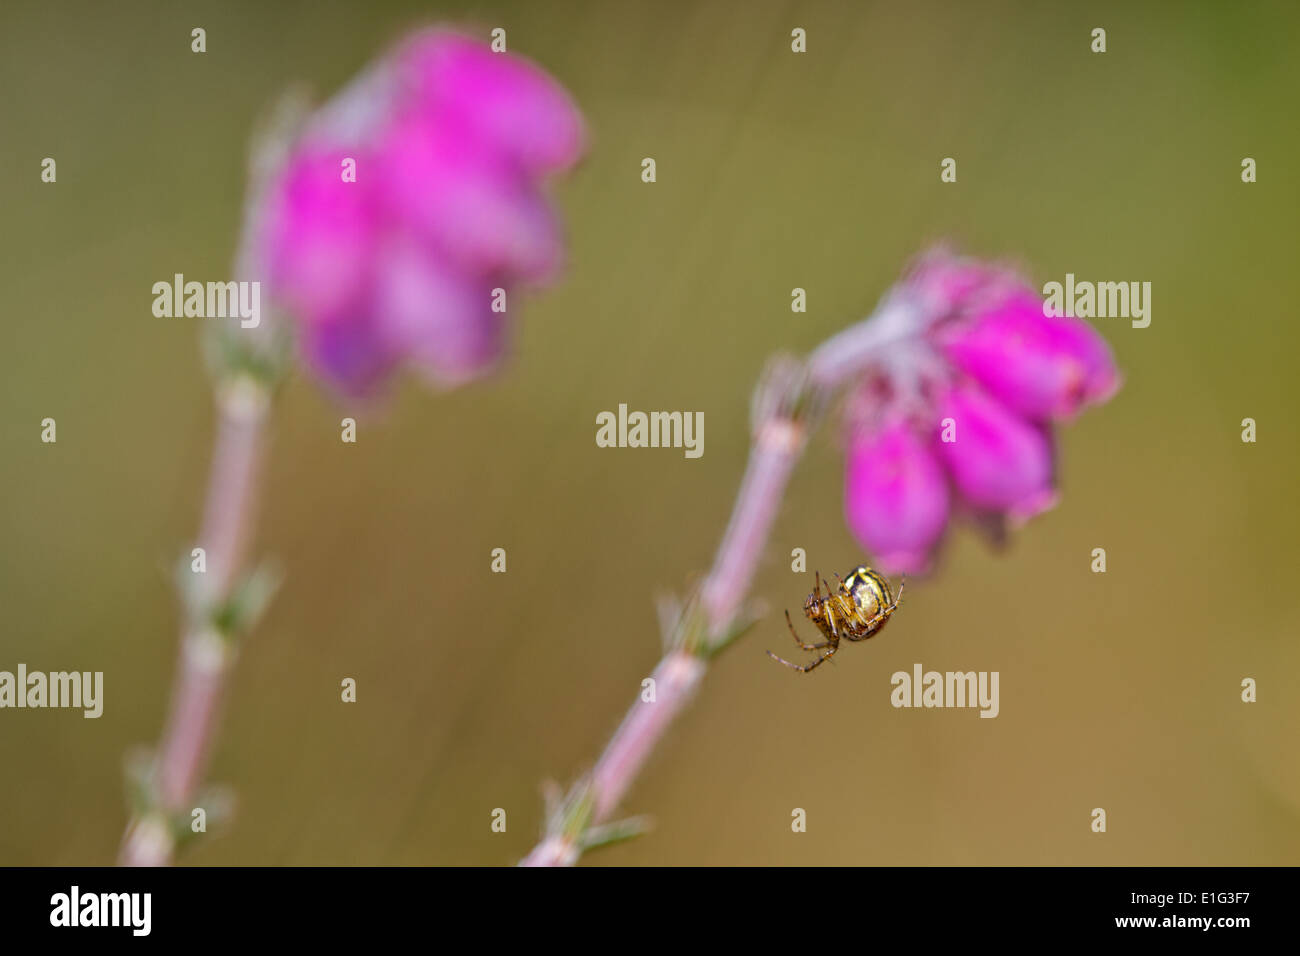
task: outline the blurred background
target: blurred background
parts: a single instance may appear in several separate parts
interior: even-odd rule
[[[588,160],[556,191],[571,241],[565,282],[516,309],[515,355],[498,378],[441,396],[406,381],[382,415],[363,418],[356,446],[339,442],[340,404],[298,374],[277,411],[257,549],[286,568],[286,584],[237,662],[209,780],[231,785],[240,801],[233,824],[182,854],[186,864],[509,864],[528,852],[542,823],[541,782],[570,781],[591,764],[659,656],[655,593],[682,589],[711,562],[745,463],[750,389],[769,353],[806,350],[867,312],[912,256],[934,239],[1021,263],[1031,278],[1151,281],[1151,327],[1099,318],[1127,381],[1119,396],[1063,433],[1063,501],[996,556],[966,527],[952,536],[938,574],[908,584],[908,603],[884,635],[803,678],[763,656],[791,649],[780,610],[798,608],[812,581],[789,570],[791,548],[806,548],[810,569],[844,572],[864,559],[842,521],[842,457],[832,428],[817,435],[797,472],[754,585],[769,615],[721,658],[623,806],[656,818],[653,834],[586,857],[588,864],[1300,864],[1297,535],[1296,298],[1300,12],[1293,4],[781,3],[36,3],[7,0],[0,13],[4,324],[0,371],[0,669],[104,671],[105,712],[0,711],[0,864],[111,864],[126,820],[121,765],[128,748],[157,741],[167,704],[179,626],[169,570],[197,531],[214,420],[197,319],[155,319],[150,285],[179,271],[199,280],[226,278],[238,230],[247,134],[268,103],[297,80],[326,97],[411,27],[442,19],[481,34],[504,26],[510,49],[540,62],[574,93],[593,134]],[[891,708],[889,674],[914,665],[1001,672],[1001,714]],[[595,415],[618,407],[704,411],[706,454],[596,448]],[[942,158],[957,158],[958,183],[939,183]],[[45,416],[58,419],[58,444],[38,440]],[[1107,549],[1109,573],[1090,573],[1092,548]],[[357,679],[358,703],[339,702],[342,678]],[[1090,832],[1091,808],[1107,809],[1108,833]],[[808,313],[790,313],[793,287],[808,290]],[[207,30],[207,54],[190,53],[192,27]],[[39,181],[44,156],[57,158],[57,184]],[[1242,678],[1258,680],[1258,703],[1240,702]],[[1107,53],[1090,53],[1090,30],[1107,29]],[[657,159],[658,183],[640,182],[644,156]],[[789,51],[793,27],[807,30],[807,54]],[[489,573],[495,547],[507,549],[508,573]],[[808,811],[808,833],[791,833],[792,808]],[[1240,182],[1245,156],[1258,160],[1258,183]],[[1239,440],[1246,416],[1258,421],[1258,443]],[[496,807],[508,811],[507,833],[489,830]]]

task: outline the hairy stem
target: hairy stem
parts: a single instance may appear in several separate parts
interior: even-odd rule
[[[761,554],[768,538],[792,471],[802,447],[802,427],[791,421],[774,419],[763,424],[752,446],[749,460],[731,518],[711,570],[705,580],[701,592],[712,635],[720,635],[736,617],[749,591],[757,566],[755,556]]]
[[[150,777],[151,796],[156,805],[130,822],[119,856],[122,865],[164,865],[170,862],[175,845],[170,827],[177,815],[188,811],[198,789],[215,734],[221,697],[234,654],[228,638],[205,616],[208,609],[223,606],[232,599],[245,559],[256,510],[258,481],[265,450],[265,425],[270,398],[264,387],[244,379],[218,389],[218,424],[205,508],[198,544],[204,549],[206,569],[189,595],[191,608],[183,634],[168,718]]]
[[[207,359],[215,378],[216,434],[198,546],[204,549],[205,570],[188,577],[182,589],[187,611],[167,720],[160,745],[144,775],[143,790],[119,851],[122,865],[166,865],[174,854],[178,814],[187,814],[198,791],[214,738],[226,679],[234,659],[234,638],[252,623],[268,593],[256,593],[244,571],[248,548],[255,522],[268,419],[274,390],[287,370],[288,351],[284,331],[275,320],[263,320],[250,328],[213,326],[206,342]],[[241,232],[234,257],[235,276],[258,284],[264,279],[266,198],[306,117],[305,97],[293,89],[276,102],[251,138]]]

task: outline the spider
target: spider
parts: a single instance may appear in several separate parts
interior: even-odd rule
[[[882,629],[898,606],[905,584],[904,576],[897,597],[892,597],[888,580],[869,567],[859,566],[842,581],[837,574],[838,591],[830,589],[828,580],[826,596],[821,593],[822,577],[819,572],[815,576],[815,589],[806,599],[804,609],[805,616],[815,624],[827,640],[821,643],[805,644],[794,629],[788,610],[786,616],[788,626],[797,644],[804,650],[830,649],[810,663],[800,666],[767,651],[774,660],[802,673],[807,673],[832,657],[838,649],[841,639],[857,642],[870,638]]]

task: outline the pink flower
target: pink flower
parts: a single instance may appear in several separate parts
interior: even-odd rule
[[[575,164],[583,149],[583,120],[565,91],[538,67],[455,33],[431,31],[416,35],[376,68],[345,102],[323,109],[294,149],[271,195],[267,229],[268,277],[273,298],[294,317],[304,359],[319,376],[346,395],[370,395],[407,364],[436,384],[448,388],[487,373],[505,353],[508,329],[505,314],[516,286],[553,281],[563,262],[560,225],[545,196],[545,177]],[[345,175],[348,160],[355,161],[355,178]]]
[[[928,568],[931,552],[943,534],[949,520],[949,491],[947,478],[929,441],[903,417],[895,416],[876,432],[861,431],[852,439],[847,462],[846,518],[850,527],[860,540],[871,542],[871,548],[883,566],[906,573],[921,573]]]
[[[405,50],[406,65],[417,92],[433,113],[443,116],[454,115],[475,128],[479,138],[516,161],[531,174],[553,173],[569,168],[580,158],[584,145],[583,122],[567,94],[541,70],[523,60],[495,53],[480,43],[459,35],[430,32],[414,39]]]
[[[875,350],[867,366],[859,401],[850,407],[845,510],[850,529],[885,570],[917,573],[928,568],[953,513],[1021,522],[1053,506],[1057,500],[1053,423],[1070,418],[1086,406],[1106,401],[1118,390],[1120,380],[1108,345],[1085,321],[1045,315],[1042,300],[1011,270],[937,253],[925,257],[890,296],[889,336],[880,341],[860,339]]]
[[[1018,519],[1025,519],[1051,507],[1055,500],[1053,485],[1052,449],[1047,433],[1036,424],[1019,417],[970,383],[960,382],[945,389],[936,408],[940,419],[936,446],[958,492],[964,500],[978,510],[1004,512]]]
[[[385,218],[417,232],[421,239],[460,270],[475,275],[507,274],[536,281],[550,279],[558,266],[561,253],[558,223],[533,181],[522,175],[514,159],[480,138],[457,117],[413,114],[397,118],[381,143],[375,159],[383,187],[378,196]]]
[[[1044,315],[1043,302],[1026,289],[1009,295],[1005,300],[950,330],[944,347],[949,359],[1015,412],[1036,420],[1073,418],[1084,405],[1106,401],[1119,388],[1119,377],[1107,344],[1081,319]]]

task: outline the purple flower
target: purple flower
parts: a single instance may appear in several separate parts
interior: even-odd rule
[[[1082,320],[1045,315],[1041,298],[1010,270],[938,253],[925,257],[888,298],[890,336],[875,346],[855,403],[849,409],[850,445],[847,462],[845,511],[850,529],[885,570],[915,574],[927,570],[953,513],[964,513],[999,526],[1004,519],[1021,522],[1053,506],[1057,500],[1053,424],[1073,417],[1086,405],[1107,401],[1121,382],[1108,345]]]
[[[325,108],[303,134],[272,191],[267,231],[268,276],[273,298],[294,317],[303,358],[316,373],[345,395],[368,396],[381,388],[401,366],[410,365],[438,386],[451,387],[489,372],[505,353],[511,290],[520,285],[553,281],[563,262],[561,227],[544,194],[545,177],[569,168],[581,155],[584,139],[582,118],[565,91],[537,66],[454,33],[433,30],[416,35],[370,73],[346,103]],[[349,159],[355,163],[355,177],[347,175]]]

